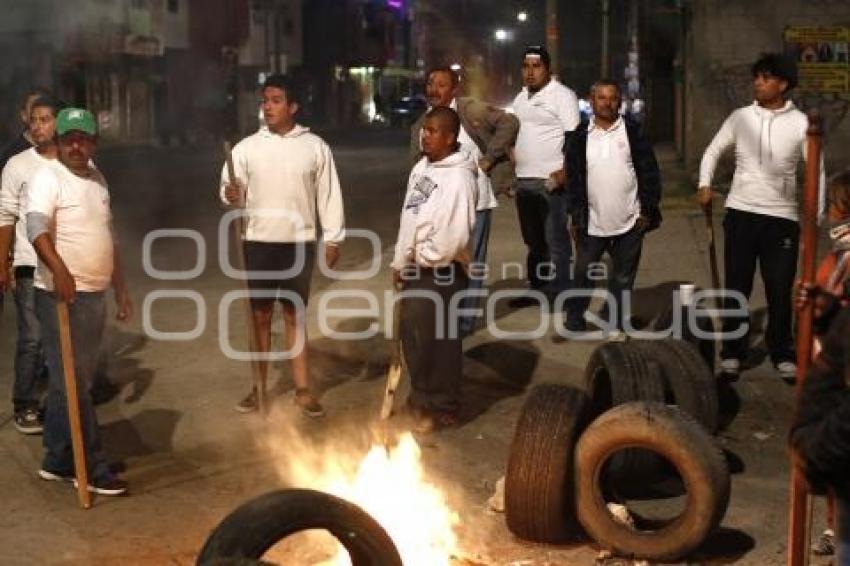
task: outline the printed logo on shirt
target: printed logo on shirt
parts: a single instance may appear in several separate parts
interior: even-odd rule
[[[438,185],[427,176],[423,176],[418,179],[411,192],[411,194],[405,206],[406,209],[414,209],[413,214],[418,214],[420,206],[427,202],[433,192],[437,189]]]

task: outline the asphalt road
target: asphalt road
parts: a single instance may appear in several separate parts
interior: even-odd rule
[[[104,350],[105,372],[117,392],[98,409],[108,453],[126,464],[132,495],[115,499],[99,498],[91,511],[79,511],[71,488],[45,483],[36,477],[42,451],[39,438],[19,436],[8,420],[14,328],[13,307],[8,304],[0,322],[0,552],[1,564],[191,564],[209,531],[227,512],[250,497],[287,485],[302,485],[293,470],[301,460],[328,461],[330,444],[343,456],[363,455],[380,402],[387,351],[381,334],[353,342],[323,337],[317,305],[324,291],[367,291],[381,297],[388,290],[387,253],[393,242],[407,169],[405,131],[359,131],[328,135],[342,178],[348,227],[370,229],[380,238],[381,271],[364,280],[333,281],[315,275],[309,318],[311,374],[329,413],[324,420],[309,423],[295,413],[288,394],[291,384],[285,367],[276,363],[273,384],[275,412],[270,422],[234,413],[231,406],[248,391],[250,376],[247,364],[229,359],[222,353],[222,341],[245,346],[244,320],[238,307],[220,310],[222,299],[241,284],[225,275],[219,264],[217,180],[222,162],[220,148],[115,148],[103,151],[97,159],[110,184],[115,216],[137,316],[129,325],[111,324]],[[484,329],[465,342],[466,424],[422,439],[423,459],[428,476],[441,487],[460,516],[461,547],[485,564],[592,564],[597,551],[583,543],[559,547],[526,544],[511,537],[501,516],[485,509],[496,480],[503,475],[514,424],[525,395],[534,383],[549,381],[580,385],[585,361],[596,343],[553,344],[549,337],[497,340]],[[694,557],[694,563],[784,564],[787,469],[785,443],[792,393],[760,359],[758,366],[722,393],[725,426],[719,436],[733,472],[732,502],[722,528]],[[638,282],[640,305],[651,313],[660,308],[672,283],[680,281],[709,282],[701,216],[686,208],[674,207],[667,212],[664,227],[647,239]],[[512,201],[503,200],[494,220],[489,256],[496,265],[523,264],[524,254]],[[202,274],[189,280],[162,280],[144,271],[144,241],[154,230],[178,230],[203,242],[201,254],[196,241],[187,237],[159,239],[148,249],[152,267],[161,271],[190,270],[200,264]],[[494,311],[502,329],[530,329],[541,320],[538,309],[510,310],[502,300]],[[369,242],[358,238],[345,244],[340,270],[366,269],[373,259]],[[368,329],[380,316],[350,314],[329,320],[330,327],[345,333]],[[490,290],[523,289],[515,270],[495,271]],[[142,307],[158,292],[194,292],[201,302],[177,298],[150,301],[147,318]],[[159,340],[155,334],[188,332],[199,330],[192,340]],[[289,550],[291,563],[307,563],[300,550]],[[760,309],[764,299],[757,293],[753,306]]]

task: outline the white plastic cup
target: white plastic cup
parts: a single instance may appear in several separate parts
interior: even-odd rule
[[[694,284],[681,284],[679,287],[680,299],[683,306],[692,306],[696,285]]]

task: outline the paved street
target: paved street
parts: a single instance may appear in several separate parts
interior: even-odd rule
[[[292,406],[288,370],[277,364],[271,382],[276,412],[268,422],[235,413],[232,408],[249,387],[249,365],[226,358],[219,342],[246,348],[244,317],[238,304],[228,310],[230,322],[221,333],[219,305],[227,292],[240,289],[240,282],[227,278],[219,265],[217,180],[222,161],[219,148],[107,149],[97,160],[109,180],[122,251],[137,312],[130,325],[111,324],[104,356],[105,373],[119,391],[98,408],[109,455],[126,463],[131,496],[123,498],[98,498],[92,511],[79,510],[73,489],[40,481],[36,475],[42,453],[40,437],[23,437],[11,426],[9,401],[14,337],[14,307],[8,299],[0,328],[0,564],[192,564],[207,534],[225,514],[250,497],[293,483],[292,469],[310,446],[345,445],[350,453],[364,453],[381,398],[387,351],[382,336],[346,343],[321,335],[317,310],[322,292],[360,290],[382,293],[389,289],[388,254],[392,246],[406,174],[407,131],[369,131],[329,136],[342,179],[348,227],[373,229],[381,241],[381,272],[370,279],[331,281],[315,274],[309,311],[311,371],[329,415],[321,421],[305,421]],[[458,429],[437,433],[422,440],[422,455],[429,477],[443,488],[462,519],[458,530],[463,551],[485,564],[592,564],[597,551],[585,544],[554,548],[520,542],[507,532],[503,516],[487,511],[486,501],[503,472],[515,421],[529,387],[540,382],[581,383],[583,367],[596,342],[553,344],[550,334],[533,340],[497,340],[483,329],[465,342],[467,423]],[[725,429],[719,435],[734,474],[731,505],[721,531],[700,550],[698,562],[761,565],[784,564],[787,481],[786,438],[793,393],[764,362],[722,393]],[[661,307],[674,283],[691,281],[707,286],[709,274],[702,216],[682,198],[673,198],[666,209],[664,226],[647,239],[637,285],[639,308],[649,314]],[[525,262],[513,201],[504,198],[495,215],[490,244],[490,266]],[[202,235],[206,250],[200,259],[192,240],[171,238],[155,242],[150,251],[153,267],[163,271],[191,270],[199,259],[205,263],[202,275],[188,282],[152,279],[143,269],[143,239],[155,229],[190,229]],[[161,290],[197,291],[204,301],[199,310],[190,299],[161,299],[151,305],[150,326],[161,332],[189,332],[204,315],[199,337],[188,341],[160,341],[145,333],[141,314],[146,295]],[[510,310],[505,299],[497,304],[495,313],[501,329],[528,329],[538,325],[539,309]],[[345,243],[340,270],[366,269],[372,261],[369,242],[360,238]],[[329,321],[337,331],[352,332],[369,328],[373,316],[350,316]],[[523,288],[515,269],[504,275],[496,268],[490,282],[491,291]],[[763,299],[759,284],[753,307],[762,313]]]

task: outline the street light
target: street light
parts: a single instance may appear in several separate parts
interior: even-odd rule
[[[528,20],[528,16],[527,12],[523,11],[520,11],[517,15],[517,20],[524,23]]]
[[[509,33],[504,29],[500,28],[495,30],[494,35],[495,40],[500,42],[504,42],[508,40]]]

